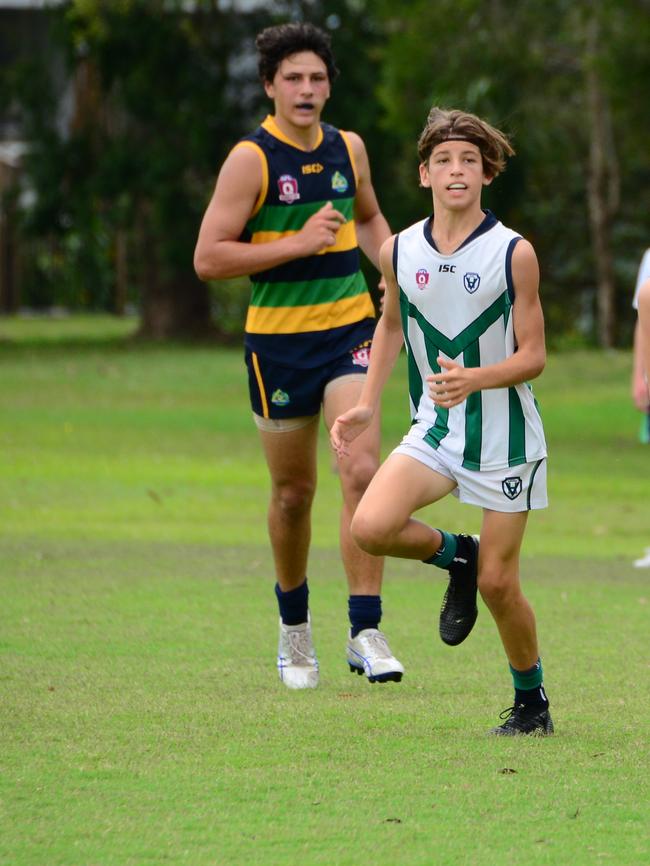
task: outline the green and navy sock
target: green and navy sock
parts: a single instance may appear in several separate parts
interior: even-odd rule
[[[538,659],[536,663],[529,669],[522,671],[516,670],[509,664],[510,670],[512,675],[515,692],[515,705],[524,704],[527,706],[534,705],[538,705],[540,709],[548,707],[549,703],[543,684],[543,672],[541,659]]]
[[[304,582],[299,586],[294,589],[286,591],[282,591],[276,582],[275,591],[278,603],[281,620],[286,625],[298,625],[308,621],[308,598],[309,592],[306,577]]]
[[[377,629],[381,620],[382,615],[381,598],[379,595],[368,596],[364,595],[350,595],[348,601],[348,609],[351,626],[351,637],[354,638],[361,631],[365,629],[372,628]]]
[[[438,529],[442,536],[442,541],[441,545],[434,555],[422,562],[434,565],[440,568],[447,570],[455,557],[457,550],[457,535]]]

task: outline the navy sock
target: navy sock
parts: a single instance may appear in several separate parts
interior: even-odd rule
[[[275,591],[278,603],[281,620],[286,625],[297,625],[308,621],[308,598],[309,592],[306,577],[304,582],[296,588],[285,592],[280,589],[279,585],[276,582]]]
[[[543,672],[541,659],[537,659],[539,660],[530,668],[524,671],[515,670],[510,664],[510,671],[512,675],[515,692],[515,705],[523,704],[528,705],[536,704],[542,706],[547,707],[549,702],[544,689],[543,682]]]
[[[542,684],[538,688],[527,690],[515,689],[515,705],[524,704],[527,706],[535,705],[539,705],[540,709],[545,708],[549,706],[549,702]]]
[[[428,564],[431,564],[444,569],[448,569],[456,554],[457,550],[457,535],[438,529],[442,536],[442,542],[440,547],[432,557],[422,561]]]
[[[348,604],[349,617],[351,625],[351,637],[354,638],[361,631],[368,628],[372,628],[377,629],[381,620],[382,612],[380,596],[349,595]]]

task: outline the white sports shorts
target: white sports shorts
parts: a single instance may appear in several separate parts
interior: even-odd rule
[[[452,492],[463,503],[474,505],[494,511],[511,513],[545,508],[548,504],[546,476],[546,458],[511,467],[488,470],[470,470],[446,460],[444,454],[432,448],[420,438],[407,433],[392,453],[406,455],[415,459],[434,471],[456,482],[457,486]]]

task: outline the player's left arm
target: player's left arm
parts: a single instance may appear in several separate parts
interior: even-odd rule
[[[546,358],[543,315],[539,294],[539,266],[533,247],[528,241],[522,239],[516,244],[512,258],[512,276],[514,292],[513,314],[513,326],[517,349],[510,357],[501,362],[483,367],[466,368],[442,358],[438,359],[442,369],[440,373],[428,377],[431,397],[437,405],[449,408],[462,402],[469,394],[479,390],[509,387],[536,378],[544,369]]]
[[[354,157],[357,174],[357,188],[354,207],[354,213],[358,243],[363,252],[378,270],[380,269],[379,258],[379,251],[384,241],[392,235],[387,221],[381,211],[371,178],[370,165],[364,142],[358,134],[349,131],[345,133],[350,145]]]
[[[639,354],[647,391],[650,397],[650,389],[647,384],[650,380],[650,279],[648,279],[640,287],[638,298],[638,326]]]

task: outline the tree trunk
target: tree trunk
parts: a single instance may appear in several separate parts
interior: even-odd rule
[[[602,84],[598,68],[600,29],[598,19],[593,15],[586,25],[586,86],[590,142],[587,186],[592,248],[596,265],[597,285],[597,327],[599,344],[604,348],[614,347],[616,338],[616,293],[612,249],[612,223],[619,206],[620,188],[618,164],[613,142],[612,118],[608,100]]]
[[[114,303],[114,311],[117,316],[125,316],[126,308],[128,293],[128,244],[126,231],[121,228],[117,228],[115,235],[115,280]]]
[[[16,229],[17,219],[15,201],[12,195],[3,195],[15,180],[17,173],[16,168],[8,163],[0,163],[0,196],[4,197],[0,204],[0,313],[15,313],[19,306],[20,283],[19,264],[19,246]]]
[[[186,269],[173,271],[162,265],[159,248],[160,240],[151,227],[151,209],[149,203],[143,202],[138,209],[136,220],[135,236],[141,298],[140,323],[137,336],[144,339],[155,340],[177,339],[182,340],[202,340],[216,337],[216,330],[211,320],[211,306],[208,286],[195,276],[189,253]]]
[[[178,339],[183,340],[205,340],[216,336],[216,331],[210,317],[210,301],[208,287],[195,278],[189,274],[165,280],[153,280],[142,286],[142,295],[140,325],[136,336],[152,340]]]

